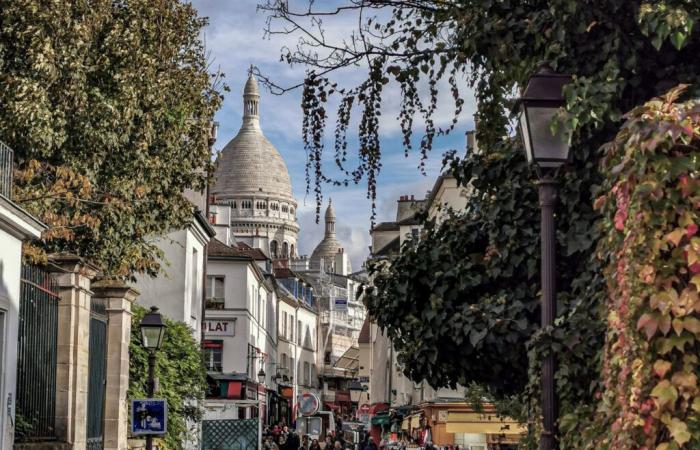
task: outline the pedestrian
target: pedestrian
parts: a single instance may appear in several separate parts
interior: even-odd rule
[[[308,435],[303,435],[301,441],[301,445],[299,446],[299,450],[309,450],[309,439]]]
[[[332,437],[329,435],[328,434],[325,438],[325,443],[324,448],[325,450],[329,450],[333,448]]]
[[[367,445],[365,446],[364,450],[378,450],[377,446],[372,437],[370,436],[367,441]]]
[[[322,450],[318,440],[317,439],[313,439],[309,447],[309,450]]]

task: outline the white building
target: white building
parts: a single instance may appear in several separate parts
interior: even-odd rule
[[[308,392],[319,394],[317,360],[318,338],[318,311],[314,300],[312,286],[296,273],[289,269],[283,267],[275,270],[275,275],[278,287],[279,309],[278,318],[278,359],[277,376],[282,379],[281,384],[290,385],[293,389],[293,400],[303,393]],[[292,418],[285,417],[285,421],[289,423]]]
[[[182,229],[174,231],[156,240],[156,244],[163,252],[163,273],[156,277],[138,276],[135,288],[141,293],[137,302],[144,307],[157,306],[163,314],[174,320],[183,322],[191,327],[197,340],[201,339],[201,330],[204,290],[205,247],[216,234],[200,211],[196,210],[188,225]]]
[[[208,247],[207,288],[206,310],[204,336],[205,360],[210,378],[212,390],[206,404],[209,409],[212,405],[229,402],[233,405],[236,400],[254,400],[260,402],[262,418],[268,415],[269,398],[277,388],[273,370],[269,369],[277,364],[277,337],[276,333],[277,299],[271,274],[271,261],[259,250],[240,243],[233,247],[214,239]],[[257,407],[247,409],[247,416],[258,414]],[[266,373],[262,380],[257,376],[262,372]]]
[[[22,241],[38,239],[45,227],[42,223],[11,201],[10,197],[12,178],[12,151],[0,142],[0,403],[3,407],[0,416],[0,448],[12,449],[14,442],[15,405],[16,404],[18,327],[20,303],[20,285],[22,262]]]
[[[293,196],[289,174],[285,163],[280,154],[264,135],[260,127],[259,103],[260,97],[258,86],[254,77],[250,75],[245,85],[243,97],[243,123],[238,133],[224,148],[219,156],[215,183],[212,192],[214,206],[209,210],[214,223],[221,224],[225,219],[236,241],[245,243],[254,248],[259,248],[272,259],[293,257],[297,254],[297,241],[299,226],[296,220],[296,201]],[[226,205],[230,207],[226,218],[219,217],[220,211],[216,206]]]

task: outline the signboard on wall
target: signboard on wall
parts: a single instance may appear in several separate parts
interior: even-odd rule
[[[346,298],[335,298],[334,301],[334,310],[344,312],[348,310],[348,303]]]
[[[235,336],[235,320],[204,320],[204,331],[207,336]]]

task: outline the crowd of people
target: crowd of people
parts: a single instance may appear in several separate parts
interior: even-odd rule
[[[319,440],[306,435],[299,435],[296,429],[291,429],[282,423],[274,426],[265,428],[263,435],[263,444],[264,450],[380,450],[369,435],[365,437],[364,442],[356,444],[351,444],[345,441],[342,432],[337,433],[333,431],[320,442]]]

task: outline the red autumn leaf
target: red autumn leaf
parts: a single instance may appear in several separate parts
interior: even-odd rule
[[[696,235],[696,234],[698,230],[698,225],[694,223],[689,225],[686,228],[686,236],[689,238],[691,238]]]
[[[694,274],[700,273],[700,262],[695,262],[695,263],[689,266],[689,270]]]
[[[637,330],[642,330],[643,328],[648,340],[651,338],[656,332],[658,328],[658,320],[650,314],[646,313],[639,318],[637,325]]]

